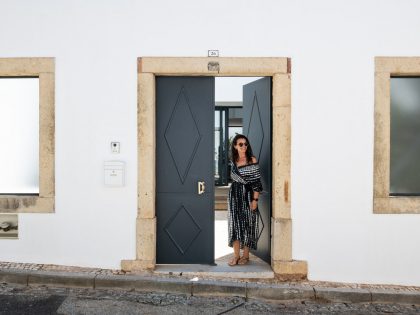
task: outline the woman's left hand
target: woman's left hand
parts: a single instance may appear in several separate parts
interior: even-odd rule
[[[255,211],[257,209],[258,203],[256,200],[252,200],[251,203],[250,207],[252,211]]]

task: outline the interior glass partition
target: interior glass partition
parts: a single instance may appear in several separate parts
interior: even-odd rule
[[[214,150],[215,162],[215,182],[216,186],[224,186],[228,184],[228,132],[228,125],[229,109],[225,107],[217,107],[215,110],[215,146]]]

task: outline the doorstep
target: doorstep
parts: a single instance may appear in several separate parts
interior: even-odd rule
[[[250,261],[245,265],[228,266],[228,261],[232,259],[232,255],[227,255],[216,259],[216,265],[186,264],[157,264],[153,272],[157,274],[166,275],[178,275],[190,277],[221,279],[274,279],[275,275],[270,265],[250,253]]]

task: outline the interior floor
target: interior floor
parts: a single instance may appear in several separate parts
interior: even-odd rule
[[[216,213],[221,210],[227,210],[227,205],[228,193],[230,185],[230,184],[227,186],[215,186],[215,207]]]

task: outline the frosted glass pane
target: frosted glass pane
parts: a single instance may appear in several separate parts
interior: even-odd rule
[[[0,78],[0,194],[39,194],[39,78]]]
[[[390,169],[390,195],[420,195],[420,78],[408,78],[391,78],[391,124]]]

